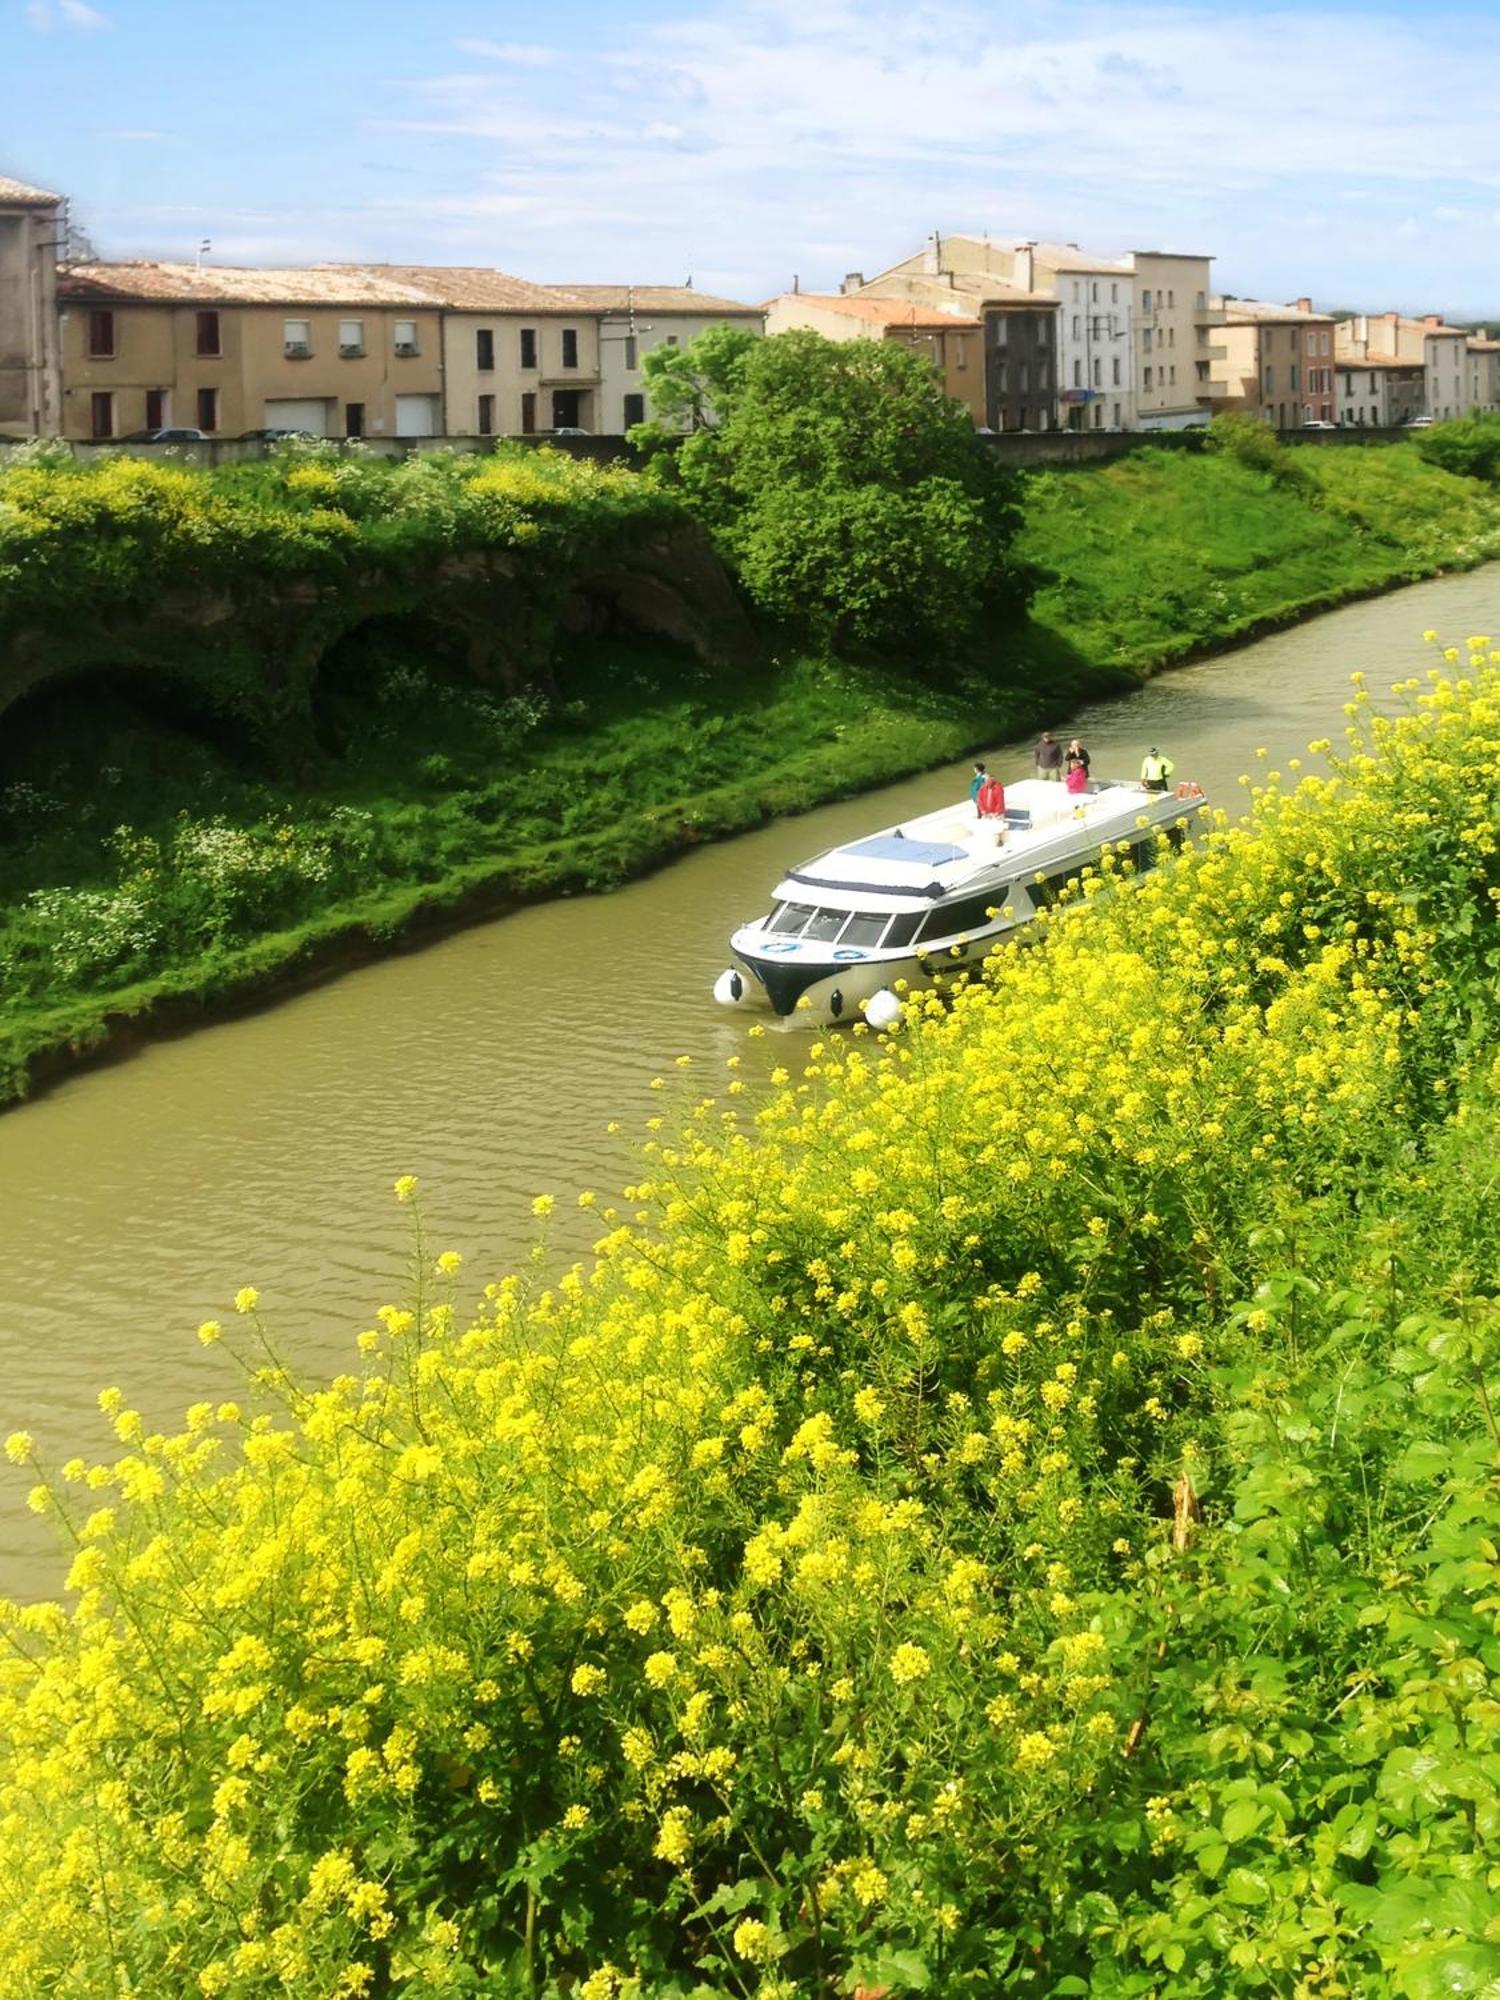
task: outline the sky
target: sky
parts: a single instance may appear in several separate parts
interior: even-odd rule
[[[1492,138],[1500,85],[1500,13],[1489,0],[1309,0],[1295,8],[1022,0],[377,0],[0,0],[0,172],[64,193],[99,255],[191,258],[205,237],[216,263],[362,260],[482,263],[545,282],[683,283],[749,301],[792,287],[823,291],[915,252],[932,230],[1074,242],[1106,256],[1146,247],[1214,254],[1217,286],[1238,295],[1500,319],[1500,173]]]

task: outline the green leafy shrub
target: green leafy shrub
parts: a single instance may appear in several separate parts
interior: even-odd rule
[[[1418,433],[1418,450],[1425,459],[1449,472],[1484,481],[1492,485],[1500,485],[1500,415],[1486,411],[1432,426]]]

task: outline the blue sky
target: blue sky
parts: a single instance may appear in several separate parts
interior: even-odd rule
[[[216,261],[255,263],[373,258],[488,263],[545,281],[683,282],[751,300],[791,285],[830,289],[850,269],[874,273],[939,229],[1069,240],[1109,255],[1135,247],[1213,252],[1223,289],[1327,304],[1500,315],[1500,165],[1490,164],[1500,80],[1500,17],[1486,0],[1455,0],[1433,12],[1402,0],[1309,0],[1295,7],[988,0],[401,0],[0,0],[0,170],[68,194],[101,255],[189,256],[207,235]]]

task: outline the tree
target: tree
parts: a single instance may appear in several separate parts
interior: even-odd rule
[[[1500,415],[1476,411],[1466,417],[1434,426],[1418,433],[1418,450],[1423,458],[1449,472],[1500,485]]]
[[[655,476],[673,484],[709,529],[757,606],[835,650],[907,652],[919,666],[955,656],[1024,606],[1027,572],[1009,553],[1019,522],[1018,477],[998,464],[961,406],[944,395],[930,362],[900,345],[866,340],[836,343],[802,330],[760,340],[718,328],[663,359],[659,349],[646,362],[659,423],[637,430]]]

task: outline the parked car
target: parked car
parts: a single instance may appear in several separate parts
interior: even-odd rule
[[[210,441],[207,433],[195,427],[178,426],[142,430],[125,435],[119,442],[132,443],[181,443]]]
[[[543,434],[558,437],[587,437],[593,435],[587,429],[575,426],[558,426]]]
[[[1330,431],[1335,430],[1339,427],[1335,423],[1325,420],[1307,420],[1299,427],[1304,430],[1311,430]]]
[[[248,430],[240,434],[236,441],[245,442],[299,440],[314,441],[317,435],[304,429],[284,427],[268,427]]]
[[[1419,414],[1405,419],[1402,427],[1413,428],[1425,428],[1433,425],[1434,420],[1429,414]]]

